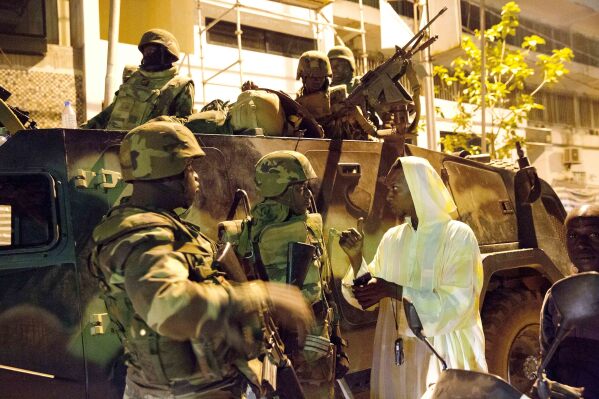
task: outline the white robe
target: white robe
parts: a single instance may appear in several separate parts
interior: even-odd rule
[[[479,310],[479,298],[483,281],[482,263],[477,242],[472,230],[466,224],[453,220],[451,215],[455,213],[455,205],[439,177],[426,160],[414,157],[405,157],[400,159],[414,201],[419,222],[417,230],[413,229],[409,218],[402,224],[388,230],[383,237],[372,262],[368,265],[363,261],[358,275],[369,272],[374,276],[403,286],[403,296],[414,304],[424,327],[423,332],[450,367],[487,372],[484,350],[484,337]],[[430,385],[435,383],[441,370],[441,365],[424,344],[417,340],[409,329],[401,303],[386,297],[381,301],[375,335],[371,376],[371,398],[416,399],[421,397]],[[354,274],[351,266],[343,281],[343,294],[352,305],[360,307],[350,291]],[[399,334],[404,340],[405,363],[398,367],[394,361],[394,343]],[[395,327],[394,316],[398,324],[398,332]]]

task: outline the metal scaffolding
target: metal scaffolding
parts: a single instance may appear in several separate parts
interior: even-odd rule
[[[200,66],[202,85],[202,101],[207,104],[206,87],[217,76],[238,66],[240,86],[244,83],[243,70],[243,56],[242,37],[243,33],[241,26],[242,13],[250,15],[258,15],[286,21],[302,22],[312,24],[315,28],[315,37],[317,41],[322,27],[328,27],[332,29],[336,39],[341,44],[345,43],[336,31],[342,31],[358,33],[361,37],[361,44],[362,50],[361,57],[364,65],[367,65],[366,40],[366,33],[364,25],[364,9],[363,0],[359,0],[360,18],[360,28],[352,28],[330,22],[322,12],[324,6],[317,1],[294,1],[292,5],[297,6],[302,3],[302,7],[311,11],[312,17],[304,18],[289,14],[275,12],[244,4],[239,0],[234,2],[223,0],[196,0],[196,4],[199,23],[199,34]],[[206,77],[204,41],[208,31],[234,10],[236,17],[236,30],[238,55],[237,59],[227,66]],[[227,8],[224,12],[207,25],[203,25],[202,10],[203,4]],[[284,0],[279,2],[290,4]]]

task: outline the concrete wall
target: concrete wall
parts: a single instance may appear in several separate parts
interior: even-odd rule
[[[48,51],[45,56],[6,54],[0,58],[0,81],[3,86],[12,93],[7,103],[29,112],[40,128],[48,128],[60,126],[64,101],[69,100],[73,103],[77,113],[78,122],[82,122],[84,118],[85,101],[83,95],[83,77],[79,52],[71,47],[55,45],[48,45]]]

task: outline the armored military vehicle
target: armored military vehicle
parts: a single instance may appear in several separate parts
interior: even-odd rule
[[[118,398],[124,386],[124,358],[98,294],[97,282],[87,269],[91,231],[108,209],[131,191],[121,178],[117,151],[125,132],[90,130],[43,129],[18,131],[0,149],[0,387],[4,398]],[[428,159],[443,178],[458,206],[459,218],[474,229],[484,260],[485,282],[481,302],[490,370],[524,391],[533,382],[537,365],[539,311],[546,288],[570,271],[561,228],[566,211],[549,184],[537,178],[532,167],[513,170],[408,145],[405,152]],[[335,290],[343,321],[344,336],[348,339],[351,370],[342,383],[344,389],[357,393],[367,391],[376,313],[356,310],[341,297],[339,281],[350,266],[338,245],[336,231],[354,226],[359,217],[365,217],[366,258],[370,260],[383,233],[396,222],[384,203],[386,192],[382,179],[400,151],[395,140],[377,142],[197,134],[197,138],[207,155],[194,165],[201,179],[201,192],[187,218],[198,223],[209,236],[217,237],[217,223],[229,217],[238,219],[245,216],[243,207],[228,215],[237,188],[247,191],[250,201],[257,199],[253,181],[253,166],[261,156],[274,150],[295,150],[306,154],[320,179],[313,189],[316,204],[323,217],[336,281]]]

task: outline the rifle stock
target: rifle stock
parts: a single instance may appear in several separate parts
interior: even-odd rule
[[[266,311],[262,313],[264,338],[265,354],[263,372],[263,384],[280,396],[283,399],[305,399],[299,380],[291,362],[285,353],[285,346],[279,335],[277,328],[270,314]],[[226,273],[228,279],[237,282],[247,282],[247,277],[235,253],[232,244],[228,242],[222,246],[213,263],[214,268]],[[273,366],[276,367],[276,374],[273,375]]]
[[[287,284],[291,284],[296,286],[300,289],[302,289],[310,265],[314,259],[316,252],[316,247],[312,245],[299,242],[290,242],[288,245],[288,257],[287,280]]]

